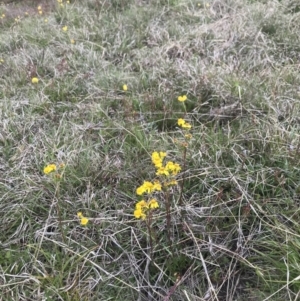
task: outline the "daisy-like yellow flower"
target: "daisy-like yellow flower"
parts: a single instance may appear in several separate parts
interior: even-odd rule
[[[144,181],[144,183],[136,189],[136,194],[139,195],[143,195],[145,193],[151,193],[155,191],[160,191],[161,189],[161,184],[157,181],[156,181],[153,183],[149,181]]]
[[[159,208],[159,205],[156,199],[152,199],[147,202],[144,200],[139,201],[136,205],[135,208],[134,213],[134,217],[138,219],[141,218],[141,219],[145,219],[150,209],[154,209]]]
[[[83,216],[80,220],[80,224],[83,226],[86,226],[89,220],[88,218],[84,217]]]
[[[67,28],[69,27],[65,26],[61,29],[65,32],[69,29]]]
[[[128,87],[125,83],[122,87],[123,91],[127,91],[128,89]]]
[[[148,202],[148,206],[150,209],[154,209],[159,208],[159,205],[156,199],[152,199]]]
[[[187,100],[187,96],[185,95],[180,96],[178,97],[178,101],[183,102],[185,102]]]
[[[184,120],[185,119],[179,118],[177,124],[183,128],[187,129],[191,129],[191,125]]]
[[[45,166],[43,171],[44,171],[45,174],[48,174],[54,171],[56,171],[56,165],[54,164],[50,164],[46,166]]]
[[[33,77],[31,80],[31,81],[33,84],[37,84],[39,81],[40,80],[36,77]]]

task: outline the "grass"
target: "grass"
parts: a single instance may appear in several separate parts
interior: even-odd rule
[[[300,142],[299,137],[299,31],[300,27],[299,8],[295,1],[255,0],[197,1],[192,0],[112,1],[87,0],[68,3],[40,2],[44,13],[39,15],[36,2],[11,3],[0,6],[0,43],[0,189],[1,195],[0,208],[2,219],[0,226],[0,300],[174,300],[238,300],[298,300],[300,288],[299,163]],[[156,178],[150,155],[154,151],[166,151],[168,160],[179,163],[182,169],[177,178],[179,184],[169,191],[170,213],[166,215],[166,194],[157,194],[160,207],[153,214],[150,237],[145,221],[133,218],[133,210],[140,199],[136,194],[136,188],[146,181]],[[192,138],[184,149],[184,131],[177,126],[177,119],[183,117],[192,124]],[[59,171],[60,179],[43,173],[43,168],[50,163],[66,165]],[[89,218],[89,224],[81,227],[77,212]],[[188,95],[184,108],[176,99],[181,95]],[[30,83],[33,77],[40,78],[37,84]],[[129,87],[126,92],[122,88],[125,83]]]

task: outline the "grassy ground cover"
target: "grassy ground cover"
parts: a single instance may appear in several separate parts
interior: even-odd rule
[[[296,1],[254,0],[153,0],[63,1],[27,1],[1,4],[0,9],[0,234],[0,300],[140,300],[183,301],[214,300],[300,300],[299,154],[300,67],[300,7]],[[164,159],[153,161],[153,152],[166,152]],[[177,125],[181,117],[192,128]],[[144,181],[160,186],[147,186]]]

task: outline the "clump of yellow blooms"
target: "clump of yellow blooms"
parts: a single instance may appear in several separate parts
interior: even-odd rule
[[[86,226],[89,220],[88,218],[83,216],[82,212],[79,212],[78,211],[77,216],[80,220],[80,225],[85,226]]]
[[[44,167],[43,172],[47,175],[52,173],[55,172],[53,175],[53,178],[57,180],[61,180],[63,175],[63,171],[65,167],[65,165],[66,164],[62,163],[57,166],[56,164],[49,164]],[[59,171],[60,169],[60,173]]]
[[[134,214],[135,218],[138,218],[145,219],[149,210],[159,208],[159,205],[156,199],[152,198],[154,199],[151,199],[147,202],[144,200],[139,201],[136,205],[135,207]]]
[[[153,183],[149,181],[144,181],[144,183],[136,189],[136,193],[137,195],[141,195],[145,193],[147,193],[149,194],[155,191],[161,191],[161,183],[160,185],[159,181],[154,181]]]
[[[179,118],[177,124],[183,128],[186,129],[191,129],[191,124],[190,124],[183,119],[184,118]]]
[[[143,184],[136,189],[136,194],[140,196],[149,194],[150,196],[148,201],[144,200],[144,199],[138,202],[135,207],[134,214],[135,218],[145,219],[152,209],[160,208],[159,207],[158,201],[151,195],[156,192],[160,192],[164,189],[161,187],[168,187],[173,185],[177,185],[177,180],[176,182],[175,176],[180,172],[181,168],[179,164],[169,161],[164,164],[164,160],[167,155],[166,152],[158,152],[156,151],[152,153],[151,158],[152,162],[156,169],[156,175],[161,177],[162,182],[155,180],[153,182],[149,181],[144,181]]]
[[[56,171],[57,168],[55,164],[50,164],[46,166],[45,166],[43,171],[44,171],[45,174],[48,174],[54,171]]]
[[[164,152],[153,152],[152,155],[152,162],[156,168],[157,170],[156,175],[164,175],[168,177],[171,176],[175,176],[180,172],[181,168],[179,164],[171,161],[169,161],[164,165],[163,166],[163,161],[166,156],[166,153]]]

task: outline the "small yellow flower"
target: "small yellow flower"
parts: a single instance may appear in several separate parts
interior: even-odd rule
[[[56,165],[54,164],[51,164],[47,165],[45,168],[44,166],[44,170],[43,170],[45,174],[48,174],[54,171],[56,171]]]
[[[187,100],[187,96],[185,95],[180,96],[178,97],[178,101],[183,102]]]
[[[28,12],[25,12],[24,15],[27,16],[28,16]]]
[[[70,4],[70,1],[68,0],[65,2],[68,4]]]
[[[127,91],[128,89],[128,87],[125,83],[122,87],[123,91]]]
[[[184,120],[185,119],[179,118],[177,124],[183,128],[187,129],[191,129],[191,125]]]
[[[0,64],[4,63],[4,60],[2,59],[0,59]]]
[[[159,208],[159,205],[156,199],[152,199],[148,202],[148,206],[150,209],[154,209]]]
[[[5,18],[5,16],[7,15],[3,14],[2,13],[1,18]]]
[[[69,27],[65,26],[61,29],[65,32],[69,29],[67,28]]]
[[[75,44],[75,40],[73,39],[70,40],[71,44]]]
[[[42,10],[39,10],[38,12],[41,16],[43,14]]]
[[[147,202],[144,200],[142,200],[138,202],[135,207],[137,210],[142,209],[146,207],[147,207]]]
[[[83,216],[82,212],[78,212],[77,215],[78,218],[82,218]]]
[[[144,220],[146,218],[146,214],[141,210],[143,209],[138,209],[134,210],[134,217],[138,219],[140,218]]]
[[[37,8],[39,11],[42,10],[42,7],[39,5]]]
[[[48,23],[48,19],[44,19],[44,22],[47,23]]]
[[[33,84],[37,84],[39,81],[40,80],[36,77],[33,77],[31,80],[31,81]]]
[[[80,224],[83,226],[86,226],[89,220],[88,218],[84,217],[83,216],[80,220]]]

